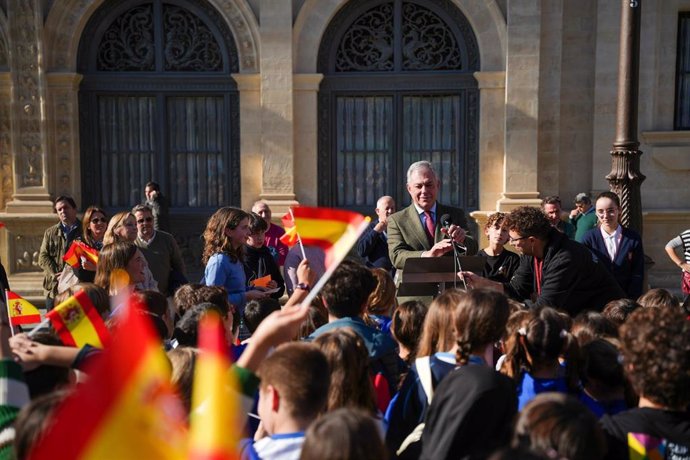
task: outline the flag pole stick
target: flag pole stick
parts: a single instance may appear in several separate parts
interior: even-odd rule
[[[8,292],[9,292],[6,288],[5,293],[5,299],[6,307],[8,315],[8,320],[11,332],[11,336],[14,336],[15,334],[12,323],[12,319],[10,311],[9,301]]]
[[[347,251],[342,251],[342,253],[338,255],[337,259],[333,261],[324,274],[311,289],[307,297],[303,300],[301,305],[308,307],[316,296],[326,283],[339,265],[346,256],[352,246],[351,244]],[[360,225],[356,231],[356,236],[353,240],[353,244],[369,225],[370,219],[367,217]]]
[[[46,317],[33,329],[27,334],[29,338],[31,338],[42,328],[48,324],[49,324],[50,320],[48,317]]]
[[[299,246],[300,246],[301,251],[303,259],[307,259],[304,248],[301,238],[299,234],[299,230],[297,228],[296,232]],[[292,208],[290,206],[289,211],[290,215],[295,226],[296,226],[296,224]]]

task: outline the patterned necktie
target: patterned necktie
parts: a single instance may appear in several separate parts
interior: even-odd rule
[[[435,227],[431,212],[429,211],[424,211],[425,216],[426,216],[425,220],[426,232],[427,236],[430,246],[433,246],[435,241]]]

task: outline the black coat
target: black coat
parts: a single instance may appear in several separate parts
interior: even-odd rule
[[[553,228],[549,233],[544,252],[541,293],[534,302],[535,306],[550,306],[563,309],[573,316],[584,310],[591,309],[601,311],[609,301],[627,297],[610,273],[585,246],[570,239]],[[519,300],[530,299],[533,293],[537,293],[533,256],[522,256],[520,265],[510,282],[503,284],[508,295]]]
[[[493,452],[505,446],[510,438],[512,420],[517,410],[517,399],[514,381],[487,366],[477,365],[467,365],[453,371],[443,379],[436,390],[428,410],[422,437],[422,454],[420,458],[429,460],[485,458]]]
[[[388,252],[388,247],[387,236],[382,232],[376,232],[374,229],[378,221],[371,223],[359,239],[356,246],[358,255],[363,259],[367,267],[374,268],[382,268],[390,272],[393,268]]]
[[[262,276],[271,275],[272,280],[277,283],[278,291],[269,296],[278,299],[282,296],[285,290],[285,281],[275,260],[269,249],[265,245],[258,249],[245,244],[245,253],[244,268],[247,284],[252,280],[259,278],[258,269],[260,260],[263,261],[264,271]]]

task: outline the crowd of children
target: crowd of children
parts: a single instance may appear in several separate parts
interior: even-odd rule
[[[238,446],[241,458],[278,459],[484,459],[596,459],[659,458],[690,459],[690,324],[678,301],[665,290],[650,290],[636,301],[625,299],[612,301],[599,313],[583,305],[574,319],[554,305],[529,308],[492,289],[446,290],[428,305],[416,300],[397,305],[394,283],[386,269],[371,269],[353,260],[345,260],[337,268],[311,305],[302,305],[316,279],[307,259],[297,268],[298,287],[283,305],[262,290],[249,288],[235,279],[274,275],[273,256],[259,245],[266,227],[252,215],[225,207],[210,220],[205,235],[206,284],[184,284],[169,301],[154,291],[135,291],[167,352],[172,368],[172,381],[188,415],[201,409],[193,404],[194,369],[199,358],[198,324],[210,311],[221,317],[235,365],[226,371],[240,381],[242,426],[226,427],[245,439]],[[102,352],[89,347],[82,349],[64,347],[51,331],[11,336],[5,311],[0,321],[0,430],[0,458],[31,458],[31,451],[51,423],[51,413],[82,381]],[[501,226],[502,214],[491,217],[485,231],[489,237],[487,277],[505,281],[517,267],[518,260],[502,246],[508,241]],[[114,333],[126,334],[110,301],[132,285],[118,286],[107,282],[108,289],[82,282],[63,295],[84,290]],[[129,242],[118,242],[100,252],[104,258],[109,250],[121,252],[107,268],[99,259],[95,280],[108,278],[116,268],[126,268],[139,252]],[[247,250],[260,263],[258,273],[242,269]],[[274,277],[275,288],[282,289],[282,278]],[[240,323],[247,336],[240,341]],[[254,250],[242,248],[247,239]]]

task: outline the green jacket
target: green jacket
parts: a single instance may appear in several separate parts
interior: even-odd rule
[[[43,269],[45,275],[43,285],[45,295],[50,298],[54,298],[57,292],[58,281],[56,277],[63,270],[64,264],[63,257],[71,242],[82,234],[82,226],[81,221],[76,220],[76,227],[70,233],[68,237],[65,236],[60,223],[48,228],[45,232],[39,253],[38,265]]]
[[[578,242],[582,242],[585,234],[590,230],[596,227],[598,220],[593,205],[588,212],[583,214],[582,213],[578,214],[575,218],[570,218],[570,223],[576,227],[576,231],[574,239]]]

